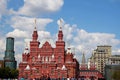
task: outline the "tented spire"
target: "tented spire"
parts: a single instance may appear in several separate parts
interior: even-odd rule
[[[34,31],[37,31],[36,26],[36,20],[35,18],[34,25]]]
[[[82,64],[85,64],[86,62],[85,56],[83,52],[82,59]]]

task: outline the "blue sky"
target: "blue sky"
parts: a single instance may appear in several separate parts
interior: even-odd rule
[[[72,24],[77,24],[79,27],[84,29],[90,32],[99,32],[114,33],[118,36],[115,37],[120,38],[119,35],[120,37],[119,33],[119,29],[118,29],[120,25],[120,0],[78,0],[74,1],[70,0],[71,1],[65,0],[63,5],[60,10],[54,13],[43,15],[41,16],[44,17],[48,18],[49,17],[56,20],[61,17],[63,17],[65,20],[66,21]],[[9,1],[8,2],[8,9],[12,8],[17,11],[20,7],[24,5],[24,4],[23,0],[11,0]]]
[[[72,24],[77,24],[79,27],[84,29],[88,31],[89,32],[100,32],[111,33],[115,33],[117,36],[117,38],[120,38],[119,32],[120,20],[120,1],[115,0],[117,1],[112,2],[109,0],[78,0],[74,1],[70,0],[65,0],[64,6],[62,8],[60,12],[61,13],[57,13],[60,14],[56,16],[63,16],[64,19],[68,22]]]
[[[7,36],[10,36],[15,37],[16,43],[15,41],[15,45],[16,57],[17,57],[21,56],[22,52],[20,49],[25,50],[23,49],[25,42],[28,42],[31,38],[32,31],[34,26],[34,20],[36,17],[37,21],[37,28],[39,32],[39,39],[41,42],[43,38],[51,38],[55,41],[56,39],[56,35],[58,31],[58,26],[57,22],[61,17],[64,21],[63,31],[64,33],[64,40],[70,45],[76,49],[76,53],[79,57],[76,58],[82,57],[81,56],[81,52],[85,52],[87,57],[90,57],[92,50],[96,48],[97,45],[111,45],[113,50],[112,51],[113,54],[119,54],[120,52],[120,30],[119,32],[120,24],[120,0],[23,0],[0,0],[0,46],[4,46],[4,47],[0,49],[1,51],[0,55],[4,56],[2,53],[4,52],[5,48],[5,40]]]

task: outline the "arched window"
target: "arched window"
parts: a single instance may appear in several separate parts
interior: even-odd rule
[[[28,78],[28,73],[26,73],[25,76],[25,78]]]
[[[48,56],[46,56],[46,62],[48,62]]]
[[[35,57],[32,57],[32,61],[34,62],[35,61]]]
[[[58,71],[58,77],[60,77],[60,71]]]
[[[54,73],[54,69],[52,67],[51,71],[51,75],[55,74]]]
[[[51,55],[49,58],[49,62],[51,62]]]
[[[61,56],[58,57],[58,62],[61,62]]]
[[[42,58],[42,62],[44,62],[44,55]]]

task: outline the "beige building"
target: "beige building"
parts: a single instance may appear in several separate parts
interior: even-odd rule
[[[104,68],[106,63],[108,59],[111,55],[111,46],[107,45],[101,45],[96,47],[98,48],[94,50],[92,54],[92,57],[89,59],[92,59],[96,64],[96,66],[97,70],[98,70],[102,73],[104,74]]]

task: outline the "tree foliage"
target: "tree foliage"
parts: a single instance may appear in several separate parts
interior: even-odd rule
[[[10,69],[9,67],[4,67],[6,68],[0,68],[0,78],[5,79],[9,78],[13,79],[14,78],[18,78],[18,70],[14,69]]]
[[[120,79],[120,70],[116,70],[118,71],[114,71],[112,77],[113,79],[118,80]]]

